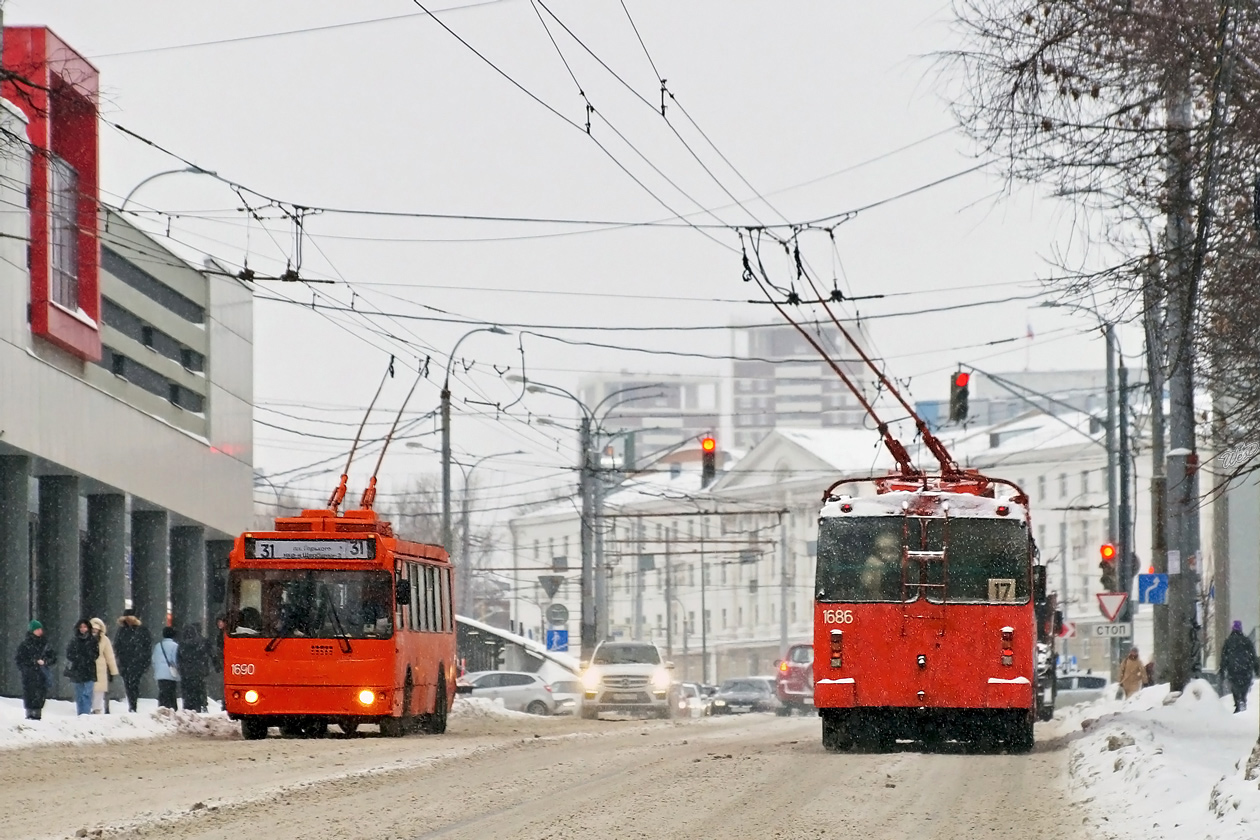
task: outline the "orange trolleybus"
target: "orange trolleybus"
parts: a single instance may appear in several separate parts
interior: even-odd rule
[[[275,519],[275,530],[248,532],[237,538],[230,556],[227,595],[227,625],[224,646],[225,704],[229,717],[240,722],[245,739],[263,739],[273,725],[289,736],[321,736],[332,722],[351,735],[362,724],[376,724],[385,736],[400,736],[412,730],[443,733],[455,691],[456,643],[452,568],[447,552],[441,547],[408,542],[395,536],[390,524],[370,508],[339,513],[334,509],[304,511],[301,516]]]
[[[1033,747],[1033,723],[1040,691],[1051,691],[1038,668],[1038,605],[1046,603],[1044,567],[1037,565],[1025,494],[1012,484],[997,494],[1001,481],[967,470],[947,478],[924,476],[862,479],[875,484],[874,495],[860,495],[840,482],[827,489],[819,521],[814,624],[814,702],[821,716],[823,745],[832,750],[889,748],[897,738],[933,742],[948,739],[1004,746],[1012,752],[1027,752]]]

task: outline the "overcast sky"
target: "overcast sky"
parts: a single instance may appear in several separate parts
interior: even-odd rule
[[[954,45],[947,4],[906,1],[627,0],[642,46],[619,0],[545,0],[572,35],[530,0],[433,0],[430,9],[473,6],[439,15],[467,46],[407,0],[216,2],[9,0],[5,23],[47,25],[100,68],[103,118],[258,193],[313,207],[593,221],[649,221],[684,213],[698,225],[773,223],[833,216],[943,180],[982,161],[954,126],[937,53]],[[775,320],[773,308],[744,302],[758,293],[742,280],[738,238],[730,230],[385,218],[324,213],[307,218],[301,274],[340,281],[332,285],[260,284],[259,295],[413,316],[409,319],[357,315],[259,299],[254,313],[257,419],[332,436],[351,434],[392,353],[400,358],[382,403],[397,406],[422,358],[432,356],[430,378],[416,390],[411,414],[434,409],[451,345],[470,327],[429,318],[540,326],[528,335],[476,334],[463,343],[454,367],[455,449],[466,458],[519,449],[527,452],[478,471],[505,503],[551,488],[574,458],[572,434],[529,420],[575,416],[565,401],[530,393],[505,416],[463,400],[511,403],[519,393],[520,343],[530,377],[574,389],[583,374],[627,370],[660,376],[724,370],[722,361],[558,343],[553,337],[649,350],[727,355],[731,342],[725,331],[583,331],[558,327],[692,327]],[[907,311],[1033,295],[1054,269],[1047,258],[1067,241],[1071,210],[1029,188],[1004,196],[1001,178],[983,169],[865,211],[833,231],[803,234],[802,253],[820,280],[853,295],[888,294],[858,305],[875,350],[918,399],[941,398],[958,361],[993,370],[1100,368],[1104,351],[1087,317],[1046,309],[1027,299],[915,316]],[[295,257],[293,226],[251,198],[266,225],[247,220],[236,193],[211,177],[181,174],[153,180],[130,201],[185,255],[204,253],[275,276]],[[103,123],[101,185],[114,205],[146,176],[185,164]],[[307,439],[258,425],[254,463],[272,473],[344,451],[344,443]],[[400,447],[386,464],[387,493],[438,464],[431,452]],[[778,282],[794,276],[781,251],[764,250]],[[1121,340],[1136,367],[1141,335],[1126,329]],[[659,72],[673,97],[661,118]],[[589,136],[579,86],[594,109]],[[331,479],[305,482],[312,499]],[[624,87],[573,36],[627,83]]]

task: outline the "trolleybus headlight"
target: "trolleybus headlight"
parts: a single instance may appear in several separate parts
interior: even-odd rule
[[[365,706],[371,706],[375,701],[376,697],[375,692],[369,689],[364,689],[359,692],[358,697],[359,703]]]
[[[247,703],[252,705],[257,703],[259,699],[259,695],[257,691],[251,689],[246,691],[244,694],[244,698]]]

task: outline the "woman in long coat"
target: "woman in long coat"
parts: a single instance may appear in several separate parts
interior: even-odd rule
[[[93,691],[92,714],[106,713],[108,709],[107,696],[110,678],[119,674],[119,670],[112,643],[106,633],[106,626],[102,619],[93,617],[90,621],[93,635],[97,638],[99,651],[96,663],[96,677]]]

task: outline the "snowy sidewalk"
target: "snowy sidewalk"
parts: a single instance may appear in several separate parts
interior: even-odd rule
[[[1148,688],[1128,700],[1105,699],[1060,710],[1049,725],[1052,735],[1070,739],[1070,786],[1074,799],[1085,808],[1085,821],[1103,836],[1117,840],[1251,840],[1260,837],[1260,768],[1253,767],[1248,780],[1247,761],[1257,740],[1257,712],[1260,708],[1260,693],[1253,684],[1248,711],[1235,715],[1231,698],[1219,698],[1208,683],[1200,680],[1190,684],[1180,696],[1170,695],[1167,684]]]
[[[70,743],[97,743],[172,735],[179,733],[226,738],[240,738],[239,725],[229,720],[214,701],[210,701],[211,712],[206,714],[182,711],[159,710],[154,699],[141,699],[138,713],[131,714],[126,711],[126,703],[111,702],[111,714],[77,716],[72,702],[51,700],[46,703],[40,721],[26,721],[21,698],[0,697],[0,750],[31,746]]]

